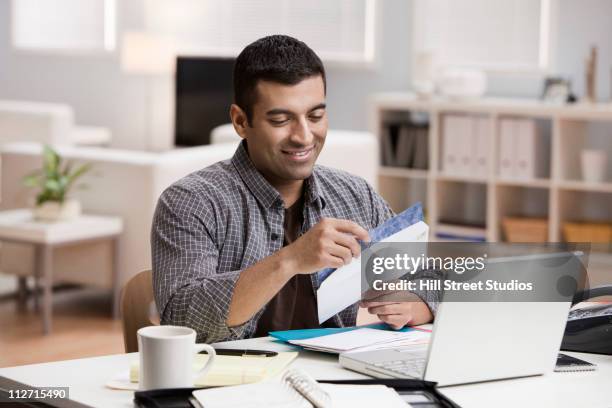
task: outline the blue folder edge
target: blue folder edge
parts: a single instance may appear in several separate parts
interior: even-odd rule
[[[393,331],[406,332],[416,330],[408,326],[398,330],[393,329],[385,323],[374,323],[368,325],[339,328],[326,328],[304,329],[297,330],[277,331],[269,332],[270,336],[275,338],[284,342],[288,342],[291,340],[301,340],[324,336],[338,333],[350,331],[362,328],[368,328]]]

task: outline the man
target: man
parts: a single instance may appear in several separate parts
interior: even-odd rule
[[[340,171],[314,165],[324,144],[328,125],[325,101],[326,79],[322,62],[306,44],[288,36],[275,35],[263,38],[247,46],[237,58],[234,70],[234,103],[230,109],[231,120],[242,141],[232,158],[191,174],[172,185],[161,196],[154,216],[152,232],[153,276],[156,301],[163,323],[193,327],[198,333],[198,341],[212,342],[267,335],[268,331],[318,327],[315,291],[319,284],[316,272],[324,268],[344,266],[361,253],[358,240],[368,241],[368,231],[393,215],[385,201],[362,179]],[[396,328],[430,321],[436,306],[435,298],[423,293],[415,302],[366,302],[369,312]],[[358,305],[353,305],[326,322],[324,326],[348,326],[355,325]]]

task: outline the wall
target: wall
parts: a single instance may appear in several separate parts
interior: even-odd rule
[[[584,73],[585,61],[592,45],[598,46],[599,56],[597,78],[597,96],[600,101],[612,101],[612,85],[611,81],[612,59],[612,1],[606,0],[553,0],[557,2],[556,25],[556,46],[553,52],[552,58],[554,73],[570,79],[575,93],[579,96],[584,95],[585,85]],[[489,75],[489,94],[499,95],[531,97],[540,97],[542,90],[542,76],[535,76]]]
[[[13,51],[10,47],[10,0],[0,0],[0,98],[24,99],[68,103],[75,108],[77,121],[82,124],[108,126],[113,132],[115,147],[138,149],[152,145],[147,134],[147,107],[145,103],[148,89],[155,95],[156,101],[151,114],[157,122],[151,125],[161,136],[170,131],[172,114],[172,78],[147,77],[124,73],[120,70],[118,53],[91,56],[41,55]],[[413,13],[413,3],[407,0],[380,0],[381,18],[380,58],[378,67],[328,68],[330,126],[336,128],[367,129],[367,95],[374,92],[409,89],[411,68],[411,21]],[[558,72],[571,77],[579,94],[584,90],[583,67],[590,43],[600,45],[600,59],[598,81],[598,94],[601,99],[610,100],[610,69],[612,65],[612,0],[559,0],[558,49],[554,59]],[[541,77],[511,76],[498,76],[489,78],[489,93],[494,95],[525,96],[535,97],[541,93]],[[141,26],[141,0],[119,1],[119,29],[136,29]]]
[[[145,146],[145,105],[147,78],[126,74],[120,71],[118,53],[73,56],[57,54],[41,54],[12,50],[10,43],[10,0],[0,0],[0,99],[22,99],[39,101],[67,103],[74,107],[77,123],[89,125],[108,126],[114,134],[113,146],[137,149]],[[139,23],[139,1],[118,1],[118,29],[136,27]]]

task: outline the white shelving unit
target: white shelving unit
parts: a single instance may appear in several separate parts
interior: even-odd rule
[[[557,106],[534,100],[504,99],[487,98],[470,101],[456,101],[445,99],[419,99],[409,93],[382,93],[373,95],[370,101],[370,130],[380,138],[383,131],[383,122],[413,113],[426,114],[429,119],[428,142],[429,166],[428,170],[381,166],[379,172],[379,191],[396,211],[401,211],[415,201],[423,201],[433,238],[438,233],[453,229],[452,220],[461,219],[463,224],[471,225],[475,233],[484,233],[488,242],[498,242],[503,240],[501,221],[504,216],[518,216],[548,218],[549,240],[554,242],[563,241],[562,226],[565,221],[581,221],[612,222],[612,164],[609,159],[606,182],[588,183],[580,179],[580,151],[584,148],[604,149],[612,159],[612,104],[580,104]],[[544,135],[551,148],[543,152],[548,155],[549,167],[547,177],[534,179],[506,179],[497,175],[499,152],[499,120],[506,117],[515,118],[532,118],[544,123],[547,130]],[[472,114],[488,118],[490,125],[489,159],[486,173],[463,176],[446,174],[441,170],[442,122],[444,115],[453,113]]]

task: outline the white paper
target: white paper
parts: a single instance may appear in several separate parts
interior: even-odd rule
[[[331,397],[333,407],[371,408],[373,407],[400,408],[410,407],[399,395],[396,391],[383,385],[362,385],[340,384],[321,384],[321,386]]]
[[[335,353],[362,351],[389,348],[395,348],[427,344],[429,339],[429,333],[415,330],[405,332],[365,328],[324,336],[309,339],[299,340],[292,340],[290,343],[312,349]]]
[[[431,332],[416,330],[415,331],[411,331],[404,337],[391,341],[383,343],[379,343],[354,349],[346,352],[360,352],[377,350],[388,349],[397,349],[405,352],[408,351],[414,351],[421,350],[426,353],[431,339]]]
[[[331,317],[351,305],[359,301],[361,297],[361,257],[354,259],[349,265],[339,268],[330,275],[321,285],[317,291],[318,313],[319,323],[323,323]],[[420,221],[382,240],[381,242],[426,242],[428,238],[429,226],[425,223]]]

